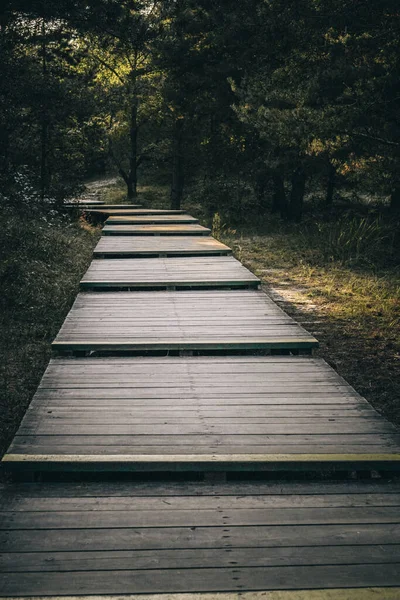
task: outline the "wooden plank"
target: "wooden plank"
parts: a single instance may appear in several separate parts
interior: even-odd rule
[[[103,236],[99,241],[94,251],[94,256],[107,258],[118,257],[179,256],[186,256],[227,255],[232,253],[230,248],[210,236],[110,236]]]
[[[107,204],[103,202],[100,206],[94,206],[93,205],[83,201],[82,206],[88,211],[97,213],[102,214],[110,214],[110,211],[118,211],[118,214],[129,214],[128,210],[129,211],[146,210],[139,204],[128,203],[126,204]]]
[[[399,433],[322,360],[284,357],[209,357],[189,358],[116,358],[54,359],[49,365],[31,405],[4,460],[4,464],[13,469],[88,470],[233,470],[274,470],[352,468],[366,469],[377,468],[396,470],[400,462]],[[319,392],[313,404],[309,398],[322,387],[326,393]]]
[[[0,572],[10,571],[23,573],[30,572],[62,572],[132,570],[133,564],[136,570],[151,570],[156,566],[161,569],[175,568],[179,562],[182,569],[199,568],[223,568],[238,564],[242,567],[255,567],[284,566],[292,561],[295,565],[324,564],[338,564],[355,562],[355,556],[360,564],[370,564],[377,568],[379,564],[389,563],[393,561],[400,562],[400,545],[393,544],[389,553],[387,546],[342,546],[320,547],[318,554],[313,547],[235,548],[168,550],[161,549],[156,552],[147,551],[65,552],[13,553],[0,555]]]
[[[220,494],[218,488],[213,490],[214,495],[205,495],[201,496],[187,495],[184,488],[179,495],[170,495],[167,502],[163,495],[151,495],[154,490],[148,487],[146,496],[85,496],[64,497],[61,492],[56,499],[51,495],[37,497],[35,489],[31,490],[29,496],[22,492],[12,493],[14,489],[0,497],[0,510],[6,513],[45,512],[43,513],[66,511],[90,511],[159,511],[202,510],[213,511],[237,509],[276,509],[327,508],[343,508],[400,507],[400,491],[390,493],[383,491],[363,493],[362,484],[357,494],[347,493],[347,485],[342,483],[339,487],[340,493],[327,493],[324,488],[319,489],[320,493],[296,494],[286,493],[286,486],[280,487],[280,492],[267,494],[265,487],[256,488],[258,494],[245,493],[228,495]],[[5,513],[3,517],[6,529],[10,522]],[[303,486],[302,492],[311,492],[308,486]]]
[[[137,289],[146,288],[164,288],[176,287],[180,288],[219,287],[246,287],[259,287],[260,280],[231,256],[219,256],[215,257],[167,258],[140,259],[107,259],[93,261],[80,283],[81,290],[116,288],[122,289],[133,288]]]
[[[310,349],[317,345],[317,341],[279,308],[263,292],[244,290],[210,291],[151,292],[83,293],[79,294],[53,345],[55,351],[109,351],[113,352],[139,350],[179,350],[190,349],[199,350],[222,349]],[[219,319],[216,324],[210,322],[211,318]]]
[[[0,567],[3,597],[69,597],[82,598],[82,594],[133,599],[143,592],[149,600],[160,594],[159,600],[177,600],[176,594],[185,594],[182,599],[209,600],[226,599],[258,598],[256,590],[262,590],[262,599],[280,600],[341,599],[362,600],[375,597],[396,598],[389,593],[400,586],[400,516],[399,511],[400,485],[391,483],[333,483],[315,482],[296,484],[281,481],[257,484],[224,484],[220,487],[198,484],[134,484],[130,483],[46,484],[6,486],[0,521]],[[274,591],[282,589],[284,596],[277,596]],[[296,596],[286,595],[296,589]]]
[[[370,565],[344,565],[254,568],[187,569],[163,570],[154,569],[150,576],[148,571],[117,571],[110,572],[94,571],[79,572],[73,577],[68,573],[47,573],[41,577],[34,573],[25,573],[23,578],[17,573],[4,574],[4,594],[14,596],[18,593],[24,595],[57,595],[60,589],[68,590],[68,594],[77,595],[119,594],[129,594],[133,588],[139,593],[147,594],[152,593],[200,592],[214,591],[271,590],[287,590],[347,587],[399,586],[398,564],[380,564],[374,568]]]
[[[94,529],[123,528],[150,528],[154,529],[172,527],[215,527],[228,525],[234,527],[285,525],[297,525],[300,521],[303,525],[346,524],[400,523],[399,506],[385,507],[330,507],[328,511],[325,507],[299,508],[252,508],[230,509],[223,507],[216,509],[210,508],[204,509],[196,507],[192,509],[181,508],[174,510],[159,510],[131,509],[115,510],[114,506],[107,510],[61,510],[47,512],[33,511],[24,511],[20,512],[6,511],[0,512],[0,522],[3,531],[16,530],[46,530],[51,529],[66,530],[79,527]]]
[[[145,215],[139,215],[136,214],[132,215],[112,215],[107,219],[106,224],[111,226],[116,225],[123,225],[154,224],[194,224],[199,222],[197,219],[188,214],[162,215],[158,214],[152,215],[147,214]]]
[[[351,546],[400,544],[400,526],[396,524],[357,524],[303,525],[300,520],[298,525],[288,525],[233,527],[228,525],[217,527],[193,527],[144,528],[140,533],[134,528],[93,529],[80,527],[67,530],[50,529],[46,531],[38,530],[15,530],[12,534],[8,531],[0,531],[0,542],[3,553],[24,551],[37,552],[64,552],[68,551],[83,552],[95,551],[154,550],[159,548],[172,549],[197,549],[247,547],[316,547],[318,552],[320,548],[332,545]]]
[[[148,224],[146,225],[106,225],[103,227],[102,234],[115,236],[116,235],[137,235],[141,236],[146,235],[182,235],[186,236],[191,235],[210,235],[211,230],[198,224],[186,224],[152,225]]]
[[[186,592],[182,594],[178,593],[144,594],[135,594],[115,595],[109,594],[105,595],[87,596],[82,595],[76,596],[35,596],[39,600],[46,598],[49,600],[375,600],[378,598],[388,600],[397,600],[400,596],[400,588],[396,587],[374,587],[368,588],[362,587],[361,589],[351,588],[336,588],[312,590],[308,589],[291,591],[286,590],[280,591],[270,591],[264,590],[260,592],[253,591],[249,592],[236,592],[188,593]],[[15,600],[20,600],[20,598],[14,596]]]
[[[110,215],[146,215],[144,214],[153,215],[174,215],[185,214],[186,211],[182,210],[158,209],[144,208],[146,207],[134,208],[141,205],[129,204],[104,204],[96,210],[100,210],[100,212],[104,212]]]

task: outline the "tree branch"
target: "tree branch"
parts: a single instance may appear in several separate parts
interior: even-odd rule
[[[346,131],[346,135],[364,138],[373,141],[386,145],[394,147],[400,147],[400,143],[389,140],[368,134],[358,133],[347,133]]]

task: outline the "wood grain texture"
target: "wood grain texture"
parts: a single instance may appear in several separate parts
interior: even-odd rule
[[[28,486],[10,486],[0,510],[0,565],[2,597],[73,597],[77,600],[87,594],[96,599],[97,595],[118,596],[119,600],[138,598],[136,594],[147,594],[144,598],[162,600],[259,600],[361,600],[375,598],[395,600],[400,584],[400,485],[388,484],[389,494],[385,493],[385,485],[366,485],[367,493],[360,492],[360,484],[336,483],[332,487],[324,483],[296,484],[224,484],[219,496],[211,486],[172,484],[167,486],[154,484],[39,484]],[[391,497],[391,505],[385,506],[385,496]]]
[[[175,256],[228,255],[232,252],[230,248],[210,236],[103,236],[99,241],[94,251],[94,257],[100,256],[106,258],[118,257]]]
[[[394,427],[385,420],[322,360],[290,357],[114,358],[53,359],[42,379],[38,390],[4,460],[10,468],[107,470],[111,468],[121,470],[285,470],[315,467],[328,469],[342,464],[396,469],[400,462],[399,436]]]
[[[189,291],[87,292],[79,294],[58,335],[53,343],[53,350],[84,350],[97,351],[192,349],[198,350],[221,349],[308,349],[317,345],[317,341],[262,292],[250,290],[210,290],[206,291]]]
[[[141,235],[176,235],[209,235],[211,230],[198,224],[187,224],[151,225],[104,225],[102,232],[103,235]]]
[[[138,260],[134,258],[130,259],[97,260],[92,262],[80,283],[81,289],[132,288],[167,288],[172,286],[181,288],[194,287],[205,287],[212,288],[223,287],[228,288],[239,287],[258,288],[261,281],[238,261],[230,256],[215,257],[202,257],[154,258]]]

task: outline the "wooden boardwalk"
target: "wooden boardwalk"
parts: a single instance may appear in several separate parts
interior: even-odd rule
[[[253,290],[211,290],[207,291],[184,291],[92,292],[80,293],[53,344],[54,352],[94,351],[119,352],[123,351],[174,350],[178,351],[193,350],[198,351],[223,350],[227,351],[242,350],[311,350],[318,342],[262,292]]]
[[[137,235],[141,236],[146,235],[182,235],[186,236],[193,235],[209,235],[211,230],[198,224],[186,224],[152,225],[148,224],[146,225],[105,225],[103,229],[103,235]]]
[[[400,434],[321,359],[294,355],[311,352],[318,341],[279,308],[264,292],[252,289],[179,289],[186,286],[258,286],[258,279],[228,254],[231,250],[209,236],[210,230],[195,223],[170,223],[166,224],[106,225],[95,253],[97,257],[83,278],[82,287],[96,287],[96,291],[80,292],[53,344],[54,353],[80,356],[52,359],[2,464],[15,477],[46,482],[0,485],[0,597],[51,600],[305,600],[400,600],[400,481],[385,479],[397,476],[400,463]],[[87,205],[86,211],[152,220],[184,213],[105,205],[94,209]],[[215,483],[160,483],[160,475],[182,477],[186,471]],[[383,480],[328,482],[340,476],[364,477],[371,472]],[[156,291],[111,290],[132,287],[168,288]],[[260,479],[254,483],[234,480],[253,476]],[[153,482],[139,483],[139,476]]]
[[[253,485],[244,483],[213,486],[194,484],[46,484],[10,487],[3,497],[0,515],[0,559],[1,595],[7,597],[38,597],[121,598],[141,600],[399,600],[400,593],[400,485],[307,483],[299,484],[281,482]]]
[[[103,236],[100,240],[94,251],[94,257],[109,258],[116,257],[120,258],[147,257],[181,256],[216,255],[228,255],[232,253],[231,249],[214,238],[210,236],[130,236]]]
[[[93,261],[80,283],[81,289],[107,289],[112,288],[127,289],[156,288],[173,289],[196,288],[258,288],[261,281],[238,261],[229,255],[220,257],[184,257],[172,258],[128,259],[99,260]]]
[[[131,215],[111,216],[106,220],[106,225],[127,225],[150,224],[193,224],[198,223],[198,219],[193,218],[189,215],[184,214],[172,215],[159,215]]]
[[[13,470],[75,470],[218,471],[269,470],[273,471],[311,469],[396,469],[400,464],[400,434],[321,359],[287,357],[115,358],[57,359],[51,362],[12,444],[4,459]]]

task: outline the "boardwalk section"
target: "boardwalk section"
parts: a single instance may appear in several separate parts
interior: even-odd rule
[[[160,358],[115,357],[111,358],[54,359],[50,364],[4,460],[9,468],[22,470],[199,471],[319,470],[385,469],[396,470],[400,464],[400,434],[321,359],[286,357],[232,357]]]
[[[0,515],[0,568],[2,584],[0,595],[7,597],[92,597],[173,600],[196,600],[396,600],[400,597],[400,486],[308,483],[296,485],[282,482],[257,485],[221,485],[218,489],[199,485],[133,485],[113,484],[12,486],[3,498]]]
[[[230,256],[215,257],[192,257],[136,259],[107,259],[93,261],[80,283],[81,289],[131,289],[154,288],[170,289],[201,288],[258,288],[261,281],[238,261]]]
[[[111,258],[116,257],[120,258],[149,257],[186,256],[209,256],[228,255],[233,252],[229,247],[210,236],[139,236],[103,236],[99,241],[94,251],[95,258]]]
[[[80,293],[53,344],[55,352],[98,351],[114,352],[129,351],[168,350],[182,351],[189,350],[203,351],[218,350],[309,351],[317,345],[317,340],[285,313],[264,293],[256,290],[209,290],[205,291],[189,291],[87,292]]]
[[[198,223],[198,219],[193,218],[189,215],[184,214],[176,215],[151,215],[145,214],[143,215],[132,215],[110,216],[105,223],[108,225],[122,225],[153,224],[191,224]]]
[[[163,225],[146,224],[142,225],[104,225],[102,232],[103,235],[137,235],[141,236],[146,235],[150,235],[154,236],[159,235],[182,235],[186,236],[193,235],[210,235],[211,230],[198,224],[169,224]]]

